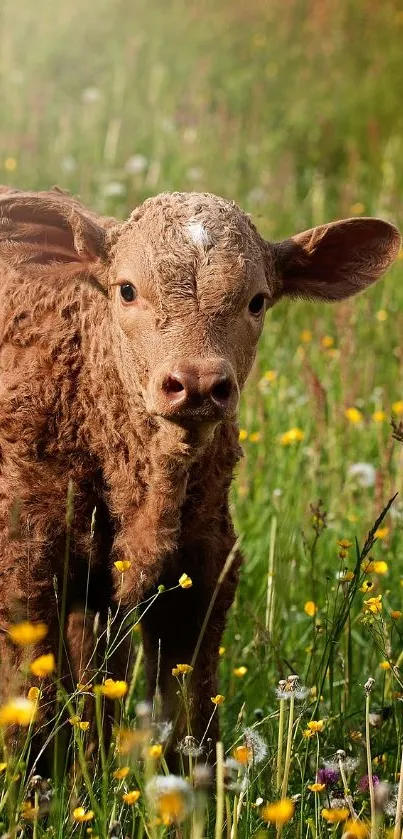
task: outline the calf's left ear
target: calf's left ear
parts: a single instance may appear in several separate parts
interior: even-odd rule
[[[399,232],[393,225],[379,219],[371,218],[351,218],[316,227],[298,234],[274,245],[277,272],[281,281],[279,296],[288,296],[316,300],[337,301],[356,294],[378,280],[396,258],[401,244],[401,238]]]

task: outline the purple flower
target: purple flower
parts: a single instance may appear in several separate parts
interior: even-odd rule
[[[338,782],[340,778],[340,772],[336,769],[324,767],[318,770],[316,778],[317,783],[325,784],[327,788],[333,786]]]
[[[369,788],[369,782],[368,775],[366,775],[362,777],[358,783],[358,790],[363,793],[368,792]],[[378,783],[379,785],[379,777],[375,775],[372,776],[373,784],[375,787]]]

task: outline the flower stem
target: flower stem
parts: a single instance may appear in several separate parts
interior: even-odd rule
[[[376,816],[375,799],[372,769],[370,734],[369,716],[370,706],[370,693],[368,692],[366,696],[366,709],[365,718],[366,740],[367,771],[368,779],[368,784],[370,800],[371,818],[371,822],[370,839],[376,839],[376,835],[377,831],[376,826]]]
[[[403,803],[403,743],[402,745],[402,750],[400,772],[397,801],[396,810],[394,831],[393,835],[393,839],[401,839],[401,819]]]
[[[292,691],[290,699],[287,740],[285,761],[283,778],[281,792],[281,797],[286,798],[288,786],[288,782],[291,759],[291,756],[293,733],[294,711],[295,697]]]
[[[222,742],[217,742],[216,747],[216,814],[215,839],[222,839],[224,818],[225,799],[224,794],[224,748]]]
[[[282,770],[283,745],[284,733],[285,707],[285,700],[280,698],[279,715],[278,742],[277,757],[277,764],[276,787],[277,791],[279,791],[281,786]]]

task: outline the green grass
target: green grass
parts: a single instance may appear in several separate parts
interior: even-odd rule
[[[267,238],[277,239],[327,220],[357,214],[380,215],[403,227],[402,9],[397,2],[278,0],[237,3],[125,0],[72,0],[69,4],[4,0],[0,8],[0,175],[3,182],[36,189],[57,183],[76,192],[95,209],[122,217],[149,194],[176,189],[208,190],[239,200]],[[257,800],[276,801],[279,712],[277,682],[296,672],[310,691],[296,706],[288,794],[297,796],[294,819],[283,828],[283,837],[342,836],[342,826],[329,826],[319,813],[329,800],[308,790],[322,761],[333,761],[338,748],[359,762],[348,781],[356,812],[370,817],[369,794],[356,792],[359,778],[366,774],[365,683],[370,675],[375,679],[369,705],[379,715],[369,730],[374,772],[393,787],[402,757],[401,675],[380,667],[381,661],[399,662],[402,651],[403,622],[389,615],[403,606],[403,507],[399,495],[381,526],[388,529],[371,547],[371,560],[387,562],[387,573],[363,574],[357,559],[372,526],[392,496],[403,489],[403,446],[392,438],[389,420],[393,404],[402,400],[403,262],[398,261],[384,280],[359,299],[333,306],[283,302],[269,314],[259,357],[243,398],[242,427],[248,435],[233,491],[234,515],[247,560],[224,640],[220,689],[226,698],[221,713],[225,752],[242,742],[245,727],[255,726],[268,746],[264,762],[250,769],[239,809],[238,837],[277,835],[262,819]],[[143,793],[136,806],[122,803],[124,789],[144,789],[145,777],[164,772],[164,764],[132,760],[129,780],[112,780],[117,763],[111,752],[105,774],[90,772],[87,785],[80,769],[58,787],[47,818],[20,822],[20,806],[27,796],[23,771],[11,762],[0,779],[0,831],[14,837],[19,822],[26,836],[84,836],[88,825],[75,822],[70,815],[77,804],[96,810],[93,834],[106,838],[112,820],[121,823],[122,835],[160,837],[167,828],[155,826]],[[194,815],[175,830],[176,836],[213,836],[223,797],[209,793],[208,819],[204,827],[205,792],[198,791]],[[363,615],[362,577],[375,583],[371,596],[382,594],[383,612],[369,620]],[[375,484],[364,488],[348,473],[351,464],[370,463],[376,471]],[[239,806],[232,790],[224,792],[224,835],[229,837],[228,814]],[[326,720],[324,730],[309,740],[301,735],[311,718]],[[303,440],[282,446],[281,435],[294,427],[303,430]],[[362,412],[362,422],[352,424],[344,412],[353,406]],[[345,566],[356,574],[348,583],[336,579]],[[135,702],[143,697],[141,668],[134,690]],[[311,600],[319,609],[313,618],[303,608]],[[340,559],[340,539],[354,543]],[[326,527],[318,526],[317,507],[325,514]],[[239,665],[248,668],[243,678],[233,674]],[[384,411],[385,419],[375,422],[373,412]],[[85,741],[85,733],[77,729],[77,744]]]

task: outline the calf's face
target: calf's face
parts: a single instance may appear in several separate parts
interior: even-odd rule
[[[185,193],[164,194],[145,201],[124,224],[107,223],[90,216],[77,202],[63,195],[18,193],[0,197],[0,257],[22,271],[37,272],[48,283],[80,277],[93,283],[109,299],[111,352],[115,354],[119,373],[126,387],[141,397],[146,412],[157,420],[169,421],[200,432],[200,439],[219,422],[235,419],[240,393],[252,365],[267,309],[284,296],[335,301],[351,296],[377,280],[397,256],[401,237],[394,226],[377,219],[349,219],[308,230],[279,243],[265,242],[246,215],[233,203],[209,194]]]

